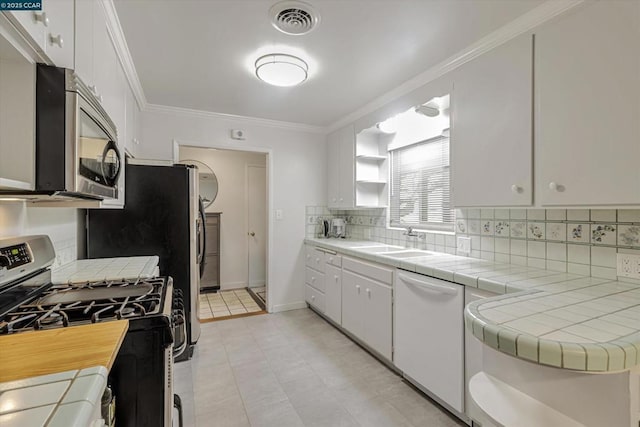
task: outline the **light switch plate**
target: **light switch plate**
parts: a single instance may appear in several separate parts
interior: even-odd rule
[[[467,237],[459,237],[461,236],[457,237],[457,253],[459,254],[463,254],[470,255],[471,251],[471,238]]]
[[[627,254],[623,253],[617,253],[617,275],[623,277],[638,279],[640,279],[640,255]]]

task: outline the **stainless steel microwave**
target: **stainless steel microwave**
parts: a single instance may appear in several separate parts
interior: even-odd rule
[[[28,199],[76,199],[93,200],[118,199],[118,180],[123,164],[121,154],[117,144],[117,133],[116,128],[97,98],[72,70],[41,64],[36,64],[36,106],[35,191],[2,191],[4,195],[10,194]]]

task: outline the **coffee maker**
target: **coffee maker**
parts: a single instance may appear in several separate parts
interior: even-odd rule
[[[342,218],[335,218],[331,220],[331,232],[332,236],[338,238],[342,238],[346,237],[346,224],[344,219]]]

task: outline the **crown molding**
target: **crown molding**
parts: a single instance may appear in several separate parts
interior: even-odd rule
[[[148,104],[135,66],[128,47],[124,33],[121,26],[113,0],[102,0],[98,2],[101,3],[105,11],[107,28],[115,47],[116,53],[123,68],[127,79],[140,110],[145,110]]]
[[[436,65],[388,92],[380,96],[367,104],[327,127],[327,133],[333,132],[381,108],[398,98],[409,93],[446,74],[486,52],[497,47],[514,38],[542,24],[567,11],[583,4],[587,0],[547,0],[546,2],[519,17]]]
[[[170,114],[188,116],[193,117],[233,121],[241,124],[261,126],[312,133],[323,134],[327,134],[327,128],[325,127],[311,125],[260,118],[237,115],[214,112],[155,104],[147,104],[144,112]]]

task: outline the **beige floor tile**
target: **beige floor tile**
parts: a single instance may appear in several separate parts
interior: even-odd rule
[[[175,365],[176,391],[180,392],[183,402],[185,425],[200,427],[220,426],[255,427],[318,426],[451,427],[464,425],[416,390],[310,310],[302,309],[270,315],[243,317],[202,324],[202,332],[193,359]],[[232,312],[226,308],[214,311],[229,316]]]

